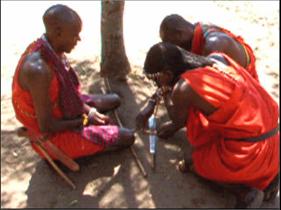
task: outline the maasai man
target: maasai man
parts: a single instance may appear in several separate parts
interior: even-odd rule
[[[124,148],[134,143],[134,135],[131,130],[120,128],[114,125],[109,125],[109,117],[98,112],[103,111],[117,107],[120,103],[119,99],[116,95],[98,96],[94,96],[96,108],[88,106],[83,100],[83,97],[79,90],[79,82],[76,74],[68,62],[64,53],[70,53],[80,39],[79,34],[82,28],[82,22],[77,13],[67,6],[61,5],[54,5],[47,10],[43,16],[46,33],[27,47],[20,59],[14,75],[12,89],[12,100],[17,119],[27,128],[31,140],[38,138],[44,138],[50,141],[72,158],[76,158],[118,148]],[[91,97],[86,96],[87,102],[92,103]],[[41,156],[41,152],[37,151]]]
[[[185,159],[179,163],[179,169],[185,172],[190,164],[197,175],[213,182],[233,185],[237,196],[237,202],[236,207],[259,207],[264,199],[268,199],[276,194],[278,188],[276,184],[279,174],[279,129],[278,122],[279,114],[278,105],[259,83],[242,67],[225,54],[221,53],[214,53],[206,57],[196,55],[170,43],[158,43],[149,50],[144,65],[144,72],[148,78],[152,79],[161,90],[170,119],[158,128],[158,136],[162,138],[170,137],[179,129],[186,127],[186,136],[192,147],[192,160]],[[138,124],[140,129],[145,124],[140,117]]]
[[[242,37],[234,35],[233,33],[228,30],[218,26],[210,24],[204,24],[199,22],[194,24],[187,21],[182,17],[176,14],[172,14],[164,18],[160,26],[160,36],[163,42],[169,42],[178,45],[186,50],[196,54],[206,56],[214,52],[223,52],[247,70],[254,78],[258,80],[258,75],[256,71],[255,64],[255,57],[253,51],[249,45],[244,41]]]

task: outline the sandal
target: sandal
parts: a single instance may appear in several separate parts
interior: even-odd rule
[[[184,160],[179,161],[178,166],[177,164],[177,169],[182,173],[186,173],[190,172],[193,173],[195,172],[194,169],[193,165],[192,160],[187,161],[183,159]]]
[[[274,200],[278,192],[279,188],[279,178],[280,174],[278,173],[277,175],[269,185],[264,191],[264,201],[269,201]]]
[[[236,198],[237,199],[236,203],[235,208],[257,208],[261,207],[262,204],[264,199],[264,192],[260,190],[253,188],[246,192],[245,196],[241,197],[241,195]]]
[[[17,136],[22,137],[28,137],[28,133],[27,128],[22,126],[22,127],[17,128],[16,132],[17,134]]]

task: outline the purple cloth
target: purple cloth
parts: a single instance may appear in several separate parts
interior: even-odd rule
[[[55,73],[59,82],[60,87],[59,92],[60,90],[59,97],[59,104],[63,113],[65,119],[73,119],[78,117],[83,114],[83,103],[80,97],[79,87],[79,83],[77,75],[71,67],[68,71],[65,66],[55,53],[51,50],[46,41],[41,38],[36,41],[40,44],[40,52],[45,61],[51,66],[51,68]]]
[[[110,146],[116,144],[119,138],[119,130],[118,126],[114,125],[105,125],[103,126],[92,126],[84,127],[81,133],[84,138],[96,144],[102,145],[106,147],[106,146]]]

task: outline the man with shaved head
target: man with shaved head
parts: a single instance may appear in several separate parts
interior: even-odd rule
[[[214,52],[220,52],[224,53],[229,56],[240,65],[246,69],[252,76],[254,78],[258,81],[258,76],[255,67],[255,57],[253,51],[249,45],[245,43],[242,37],[234,35],[233,33],[228,30],[218,26],[210,24],[204,24],[200,22],[193,24],[186,20],[182,17],[176,14],[172,14],[165,17],[160,25],[160,36],[163,42],[169,42],[178,45],[186,50],[196,54],[206,56]]]
[[[110,120],[108,116],[100,113],[117,107],[120,103],[119,97],[115,94],[102,96],[102,95],[85,96],[81,94],[79,88],[80,84],[76,74],[70,65],[64,53],[70,53],[80,39],[79,34],[82,28],[82,22],[78,14],[70,8],[64,5],[54,5],[47,10],[43,16],[43,20],[46,31],[41,37],[29,45],[21,57],[18,64],[13,78],[12,95],[12,100],[17,119],[26,127],[30,140],[43,139],[49,140],[70,157],[75,158],[91,155],[96,153],[129,146],[134,143],[134,136],[132,131],[128,129],[122,128],[109,124]],[[31,141],[33,148],[43,157],[33,144],[33,141]],[[92,104],[94,107],[87,105]]]

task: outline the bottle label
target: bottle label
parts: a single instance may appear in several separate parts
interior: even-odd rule
[[[157,137],[158,139],[157,135],[153,134],[150,134],[149,137],[150,152],[151,154],[155,154],[156,150],[156,147]],[[150,131],[152,132],[156,131],[156,119],[154,115],[153,115],[149,118],[148,122],[148,126]]]
[[[156,150],[156,146],[157,136],[155,135],[150,135],[149,137],[150,149],[150,153],[154,154]]]

